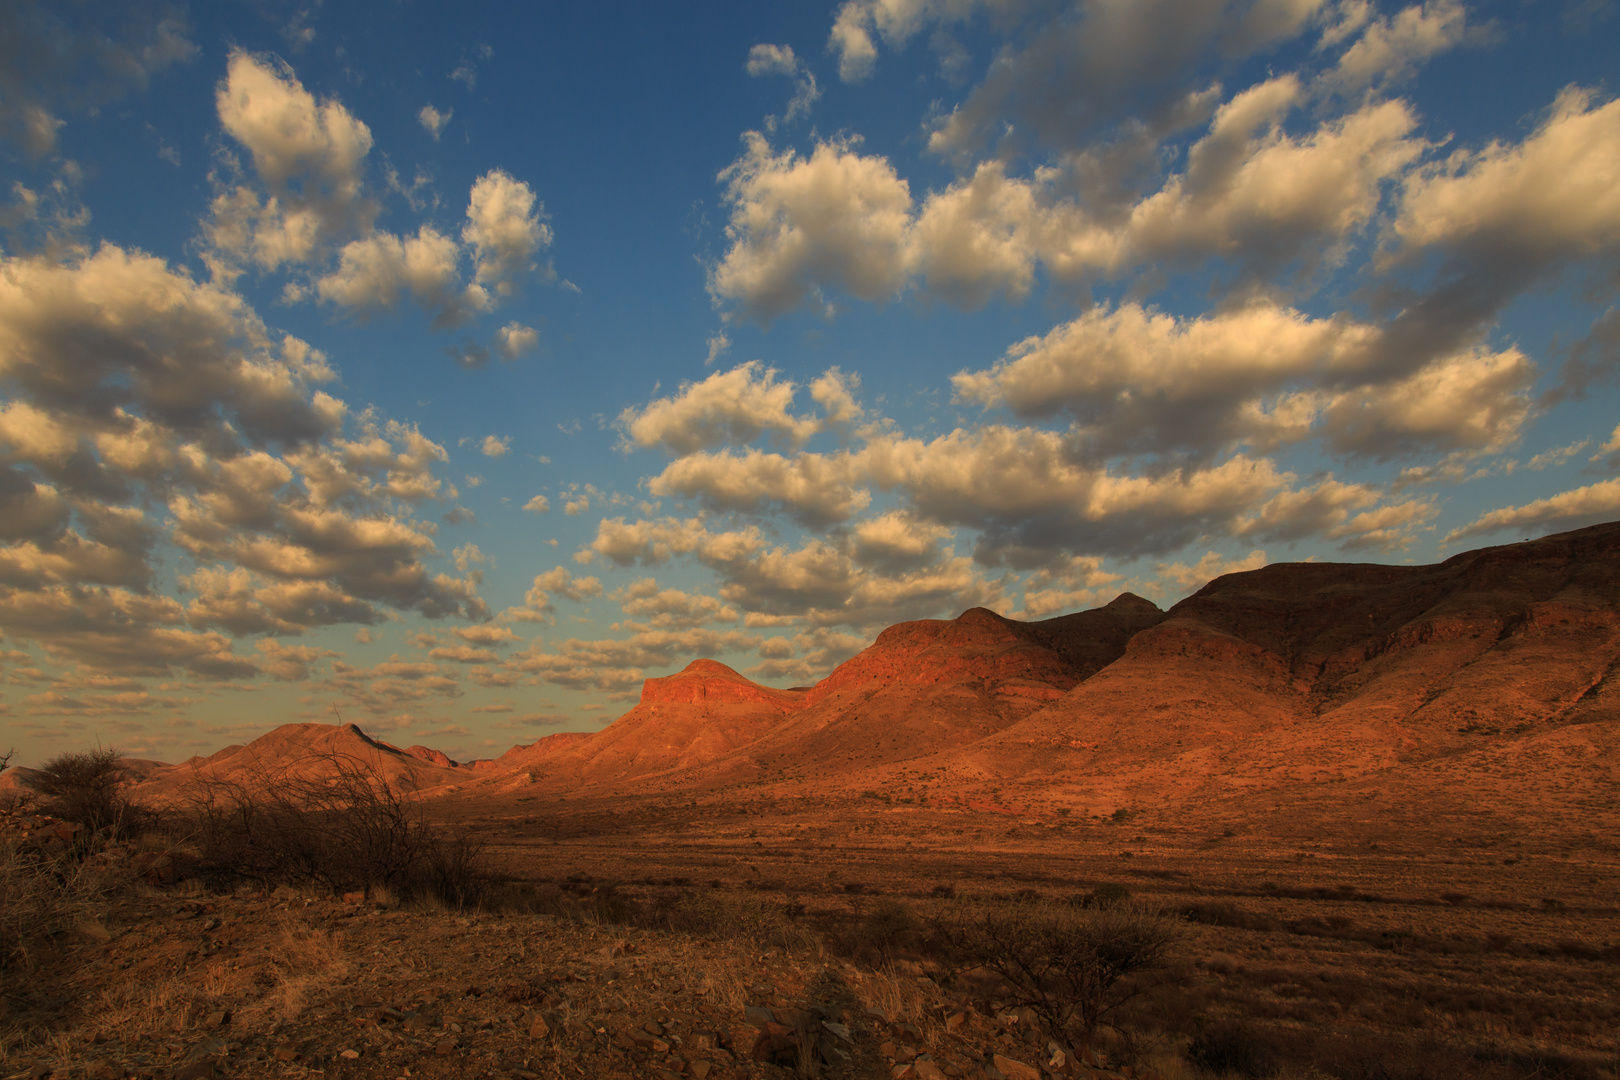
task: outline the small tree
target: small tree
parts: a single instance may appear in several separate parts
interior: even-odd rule
[[[134,825],[135,808],[124,792],[130,776],[124,756],[114,748],[98,748],[88,751],[63,753],[47,762],[32,779],[32,786],[45,798],[47,808],[56,815],[82,824],[93,831],[106,830],[116,835],[129,831]]]
[[[941,938],[964,966],[983,967],[1001,976],[1015,1005],[1031,1008],[1051,1038],[1070,1052],[1088,1044],[1109,1015],[1144,989],[1140,977],[1164,967],[1186,932],[1180,921],[1154,908],[1128,902],[1093,910],[1047,903],[958,904],[941,919]]]

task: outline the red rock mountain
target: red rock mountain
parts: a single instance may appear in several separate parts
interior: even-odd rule
[[[649,775],[701,767],[764,738],[804,703],[805,692],[761,687],[719,662],[700,658],[675,675],[646,680],[640,703],[604,730],[535,761],[524,761],[533,779],[567,787],[612,785],[639,780]]]
[[[1400,789],[1461,814],[1520,811],[1526,800],[1551,792],[1605,821],[1615,817],[1614,794],[1620,787],[1620,522],[1462,554],[1435,565],[1281,564],[1219,578],[1166,612],[1129,593],[1100,608],[1028,624],[975,608],[954,619],[896,624],[813,688],[788,690],[764,688],[712,659],[695,661],[679,674],[647,680],[640,703],[599,733],[558,733],[490,760],[459,764],[423,746],[401,751],[348,726],[286,725],[249,745],[150,773],[141,788],[157,794],[198,778],[230,780],[320,768],[336,754],[373,763],[390,781],[412,791],[502,791],[516,784],[598,795],[641,795],[748,784],[844,793],[920,784],[947,797],[1046,800],[1096,811],[1150,802],[1219,808],[1254,792],[1375,799]]]
[[[1129,802],[1131,789],[1178,796],[1356,780],[1398,768],[1434,770],[1470,758],[1498,757],[1509,744],[1530,755],[1540,743],[1579,744],[1576,767],[1615,771],[1600,760],[1620,729],[1620,525],[1603,525],[1532,542],[1468,552],[1433,566],[1281,564],[1218,579],[1172,609],[1161,623],[1136,635],[1120,659],[1048,706],[972,748],[971,763],[982,772],[1042,787],[1057,783],[1104,801]]]
[[[158,804],[182,800],[205,784],[215,784],[260,789],[283,780],[309,779],[331,774],[338,765],[362,769],[380,776],[399,790],[416,791],[435,788],[456,781],[462,772],[441,753],[420,747],[405,751],[369,736],[353,724],[334,725],[302,723],[283,725],[245,746],[232,745],[207,757],[195,757],[183,763],[150,771],[135,787],[136,796]]]

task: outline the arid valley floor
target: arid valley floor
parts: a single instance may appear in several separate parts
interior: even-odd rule
[[[638,706],[596,736],[554,736],[491,762],[456,763],[426,748],[392,748],[349,726],[294,725],[179,767],[133,762],[131,792],[166,812],[167,826],[128,840],[94,842],[28,804],[28,769],[8,773],[8,889],[29,878],[18,866],[53,867],[57,891],[33,909],[8,895],[9,957],[0,1076],[733,1077],[1142,1076],[1192,1080],[1223,1075],[1395,1080],[1450,1077],[1611,1079],[1620,1075],[1620,529],[1613,525],[1459,556],[1437,567],[1275,567],[1220,579],[1166,614],[1136,597],[1046,623],[1012,624],[988,612],[894,627],[814,689],[771,690],[708,660],[648,685]],[[249,877],[211,863],[195,817],[197,791],[261,798],[281,784],[310,784],[335,761],[355,761],[431,828],[470,839],[495,877],[473,905]],[[1118,984],[1141,991],[1109,1013],[1078,1060],[1050,1041],[1005,985],[940,944],[953,918],[1023,905],[1039,911],[1145,911],[1176,926],[1163,960]]]

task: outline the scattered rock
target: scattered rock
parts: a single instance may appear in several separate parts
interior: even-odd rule
[[[1039,1069],[1023,1062],[996,1054],[992,1060],[993,1066],[1009,1080],[1041,1080],[1041,1075]]]

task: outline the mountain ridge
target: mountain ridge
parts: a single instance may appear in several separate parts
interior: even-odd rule
[[[656,797],[749,787],[842,795],[907,786],[969,801],[1003,790],[1100,812],[1146,799],[1211,806],[1239,791],[1310,792],[1404,776],[1457,776],[1458,760],[1487,761],[1502,790],[1535,782],[1537,756],[1553,752],[1590,785],[1620,784],[1613,767],[1602,764],[1620,721],[1620,522],[1462,554],[1432,565],[1283,563],[1219,577],[1166,611],[1129,592],[1098,608],[1027,623],[974,607],[954,619],[900,622],[810,688],[779,689],[758,684],[718,661],[698,658],[678,673],[646,680],[639,703],[597,733],[558,732],[490,759],[459,763],[427,746],[399,749],[350,725],[287,724],[250,743],[172,767],[147,769],[138,789],[156,794],[191,782],[237,782],[254,774],[318,769],[323,754],[365,757],[399,787],[425,795],[504,791],[515,784],[572,797]],[[1524,778],[1502,780],[1522,758]]]

